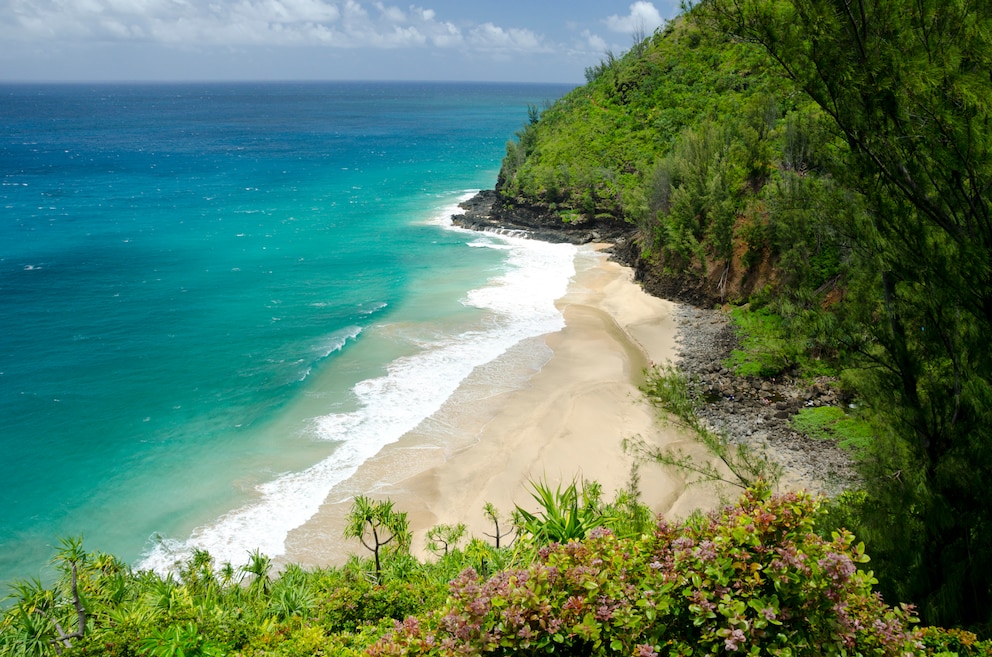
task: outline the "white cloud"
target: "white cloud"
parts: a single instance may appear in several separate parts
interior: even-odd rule
[[[446,22],[438,24],[439,30],[431,35],[431,42],[438,47],[447,48],[454,47],[462,44],[464,40],[461,32],[455,25]]]
[[[587,45],[590,49],[596,52],[604,52],[609,49],[607,42],[599,36],[590,32],[589,30],[582,31],[582,37],[584,38]]]
[[[612,15],[605,20],[607,27],[614,32],[631,34],[639,32],[650,34],[658,27],[662,25],[664,21],[659,12],[652,2],[640,0],[630,5],[628,16]]]
[[[358,20],[367,19],[368,13],[362,5],[354,0],[346,0],[344,7],[344,15],[350,20]]]
[[[482,50],[489,50],[538,51],[543,49],[540,37],[530,30],[514,28],[504,29],[488,22],[482,25],[472,28],[469,33],[469,42],[474,46]]]
[[[532,52],[549,50],[541,36],[527,29],[505,28],[491,23],[457,26],[454,22],[439,18],[435,10],[416,6],[401,7],[389,4],[387,0],[362,1],[356,0],[0,0],[0,42],[19,42],[23,43],[148,42],[187,47],[262,45],[322,45],[343,48],[373,47],[382,49],[431,46],[443,48],[457,48],[487,52]]]
[[[380,13],[384,20],[393,23],[404,23],[407,18],[405,12],[400,8],[393,6],[387,6],[380,2],[375,2],[374,5]]]

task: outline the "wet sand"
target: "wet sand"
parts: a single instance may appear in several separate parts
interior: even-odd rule
[[[359,493],[392,500],[396,509],[409,514],[415,552],[423,555],[425,531],[436,524],[465,522],[470,533],[480,537],[494,530],[483,515],[483,505],[490,501],[506,516],[515,505],[534,508],[527,482],[546,479],[552,486],[578,478],[600,482],[607,500],[628,483],[633,459],[622,451],[621,442],[636,435],[655,445],[677,445],[697,457],[705,454],[689,435],[658,420],[656,411],[643,401],[637,387],[648,364],[673,360],[676,352],[675,304],[646,294],[633,280],[632,270],[585,246],[576,259],[576,273],[565,296],[557,301],[567,324],[563,330],[523,344],[503,358],[474,373],[439,412],[362,466],[354,476],[333,489],[317,514],[287,537],[285,561],[309,565],[338,565],[365,549],[355,540],[341,537],[351,498]],[[710,508],[719,502],[717,491],[699,487],[687,488],[679,472],[654,464],[641,465],[641,500],[657,512],[682,518],[696,508]],[[522,385],[508,387],[491,383],[518,377]]]

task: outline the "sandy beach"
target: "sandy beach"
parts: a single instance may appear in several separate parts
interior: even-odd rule
[[[333,489],[315,517],[289,534],[285,561],[315,566],[340,564],[363,548],[355,541],[341,537],[351,498],[359,493],[393,500],[396,510],[407,511],[414,534],[413,550],[423,554],[425,531],[438,523],[464,523],[476,537],[493,530],[481,511],[488,501],[506,515],[517,504],[531,509],[528,481],[545,479],[553,485],[577,478],[599,481],[608,499],[628,482],[633,461],[621,448],[622,439],[638,436],[655,445],[677,445],[700,456],[703,450],[686,434],[658,420],[656,411],[643,401],[637,387],[648,364],[673,360],[676,353],[675,304],[646,294],[633,280],[633,271],[611,261],[594,247],[586,246],[576,258],[576,273],[565,296],[557,301],[567,323],[564,329],[517,348],[529,354],[545,354],[533,372],[518,363],[527,361],[512,353],[487,368],[518,367],[526,385],[508,390],[489,384],[486,371],[476,372],[439,412],[363,465],[355,475]],[[653,463],[640,467],[642,500],[657,512],[681,517],[698,508],[716,504],[717,493],[696,487],[687,489],[679,473]]]

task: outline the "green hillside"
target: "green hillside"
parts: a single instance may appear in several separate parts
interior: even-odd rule
[[[548,108],[531,110],[531,120],[509,145],[498,187],[500,212],[540,208],[566,226],[612,217],[627,222],[633,247],[622,251],[650,292],[705,305],[732,303],[775,319],[749,323],[775,334],[752,336],[752,344],[774,345],[775,354],[759,354],[752,370],[765,376],[829,374],[857,408],[855,419],[871,427],[867,449],[859,449],[866,498],[850,510],[850,522],[867,541],[887,599],[912,600],[928,622],[987,626],[992,618],[992,323],[992,8],[987,3],[872,0],[709,0],[619,57],[609,56],[587,72],[588,82]]]
[[[508,146],[498,186],[504,207],[539,205],[570,225],[608,216],[629,221],[655,284],[664,285],[663,277],[677,280],[692,299],[743,300],[760,285],[782,282],[816,288],[840,272],[842,248],[835,240],[825,244],[816,233],[834,230],[821,216],[827,205],[852,203],[850,190],[840,189],[829,174],[830,160],[843,145],[818,107],[779,74],[762,47],[730,38],[690,18],[681,18],[619,57],[610,56],[587,71],[588,83],[542,111],[532,108],[532,120]],[[769,280],[767,264],[774,264],[776,280]]]

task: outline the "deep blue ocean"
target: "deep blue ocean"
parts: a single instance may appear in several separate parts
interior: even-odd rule
[[[573,272],[572,248],[452,230],[447,219],[462,198],[494,185],[505,144],[527,119],[527,106],[560,97],[568,86],[416,83],[184,84],[180,85],[0,85],[0,482],[0,582],[41,575],[58,537],[84,535],[86,548],[111,552],[138,566],[160,567],[185,546],[201,545],[223,560],[239,561],[253,547],[278,556],[287,532],[311,517],[333,484],[436,410],[470,372],[526,339],[561,327],[553,302]]]

